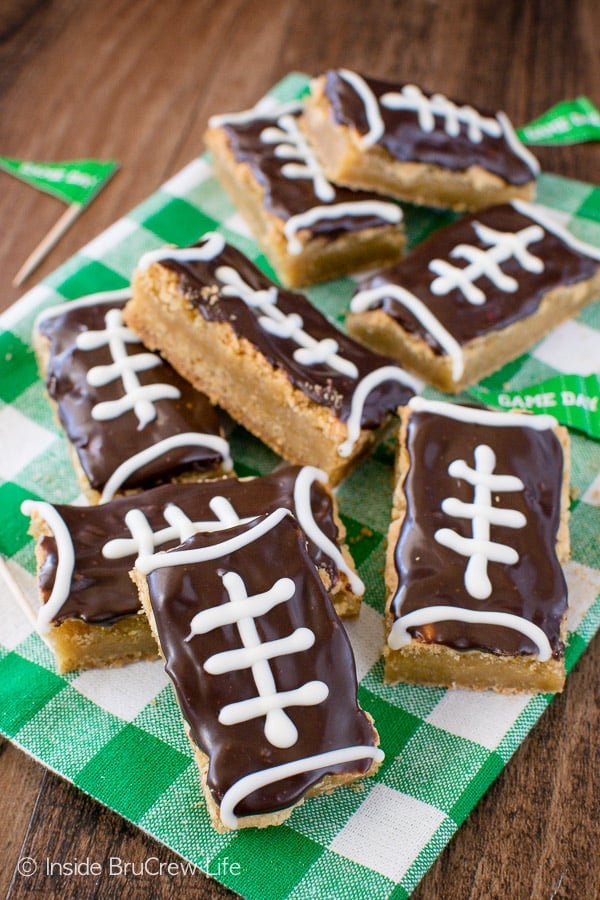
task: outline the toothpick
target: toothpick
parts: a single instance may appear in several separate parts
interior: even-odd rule
[[[64,212],[55,224],[28,257],[19,270],[12,282],[13,286],[20,286],[25,280],[39,265],[84,209],[86,205],[79,203],[72,203]]]

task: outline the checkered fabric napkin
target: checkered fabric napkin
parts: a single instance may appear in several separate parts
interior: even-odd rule
[[[213,831],[201,798],[197,772],[161,662],[145,662],[118,669],[56,675],[52,656],[5,588],[0,595],[0,730],[21,748],[194,863],[251,900],[318,897],[322,899],[407,897],[549,704],[550,696],[512,696],[384,684],[381,665],[384,541],[390,514],[393,447],[384,446],[339,488],[339,498],[352,552],[368,590],[359,620],[348,625],[359,668],[361,704],[376,720],[386,758],[376,778],[306,802],[280,827],[219,835]],[[125,286],[141,253],[169,242],[184,246],[215,227],[268,272],[270,268],[217,183],[205,158],[198,158],[139,207],[112,226],[10,309],[0,320],[0,547],[13,577],[26,595],[35,596],[33,545],[19,504],[27,497],[71,503],[79,494],[62,434],[53,419],[37,371],[30,341],[32,320],[40,308],[92,292]],[[567,668],[571,669],[600,624],[600,444],[572,432],[572,559],[566,567],[570,598]],[[561,372],[597,371],[600,354],[600,302],[549,335],[527,355],[491,380],[520,388]],[[580,238],[600,246],[600,188],[544,174],[540,179],[538,199]],[[232,453],[238,474],[268,473],[279,460],[264,446],[239,428],[232,437]],[[344,279],[308,290],[311,300],[340,325],[353,288],[352,279]],[[407,208],[408,231],[412,244],[451,218],[447,213]],[[299,95],[307,78],[293,74],[274,90],[282,100]],[[269,856],[268,869],[258,862]]]

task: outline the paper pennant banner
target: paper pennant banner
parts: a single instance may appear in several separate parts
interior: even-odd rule
[[[600,441],[600,375],[591,374],[587,376],[575,375],[556,376],[518,391],[488,389],[480,385],[470,388],[469,393],[486,405],[504,409],[526,410],[535,413],[550,413],[562,424],[582,432]]]
[[[591,100],[583,96],[574,99],[563,101],[557,104],[532,122],[516,130],[518,135],[525,144],[557,146],[600,140],[600,111]]]
[[[94,196],[114,173],[118,167],[118,163],[114,161],[102,161],[90,159],[58,162],[41,162],[21,160],[0,156],[0,168],[32,186],[53,196],[69,204],[75,203],[84,206],[88,204]]]

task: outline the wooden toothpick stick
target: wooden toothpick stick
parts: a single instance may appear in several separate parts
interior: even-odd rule
[[[20,286],[30,274],[34,271],[77,218],[86,206],[80,203],[72,203],[67,208],[55,224],[36,247],[22,265],[12,282],[13,286]]]

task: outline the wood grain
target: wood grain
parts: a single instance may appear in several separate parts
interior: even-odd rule
[[[101,4],[76,0],[4,0],[0,6],[0,149],[3,154],[32,159],[116,158],[123,167],[36,273],[41,278],[143,199],[203,149],[202,137],[209,114],[246,108],[291,69],[316,74],[330,66],[345,65],[379,77],[408,80],[488,108],[503,108],[517,124],[532,119],[560,99],[600,90],[600,61],[597,48],[599,17],[597,0],[538,2],[531,0],[378,0],[378,4],[313,0],[105,0]],[[552,705],[416,890],[417,900],[475,898],[588,898],[600,896],[599,836],[600,640],[596,639],[568,680],[567,689]],[[112,854],[138,867],[152,856],[165,863],[178,860],[174,854],[38,765],[7,742],[0,743],[0,815],[6,824],[0,844],[0,887],[10,899],[32,894],[69,898],[108,897],[122,891],[128,898],[221,898],[234,895],[202,876],[56,877],[41,871],[29,879],[17,874],[18,858],[108,860]],[[20,296],[9,284],[20,264],[62,212],[61,204],[0,173],[0,263],[3,279],[0,309]],[[586,181],[600,181],[598,144],[538,151],[543,169]]]

